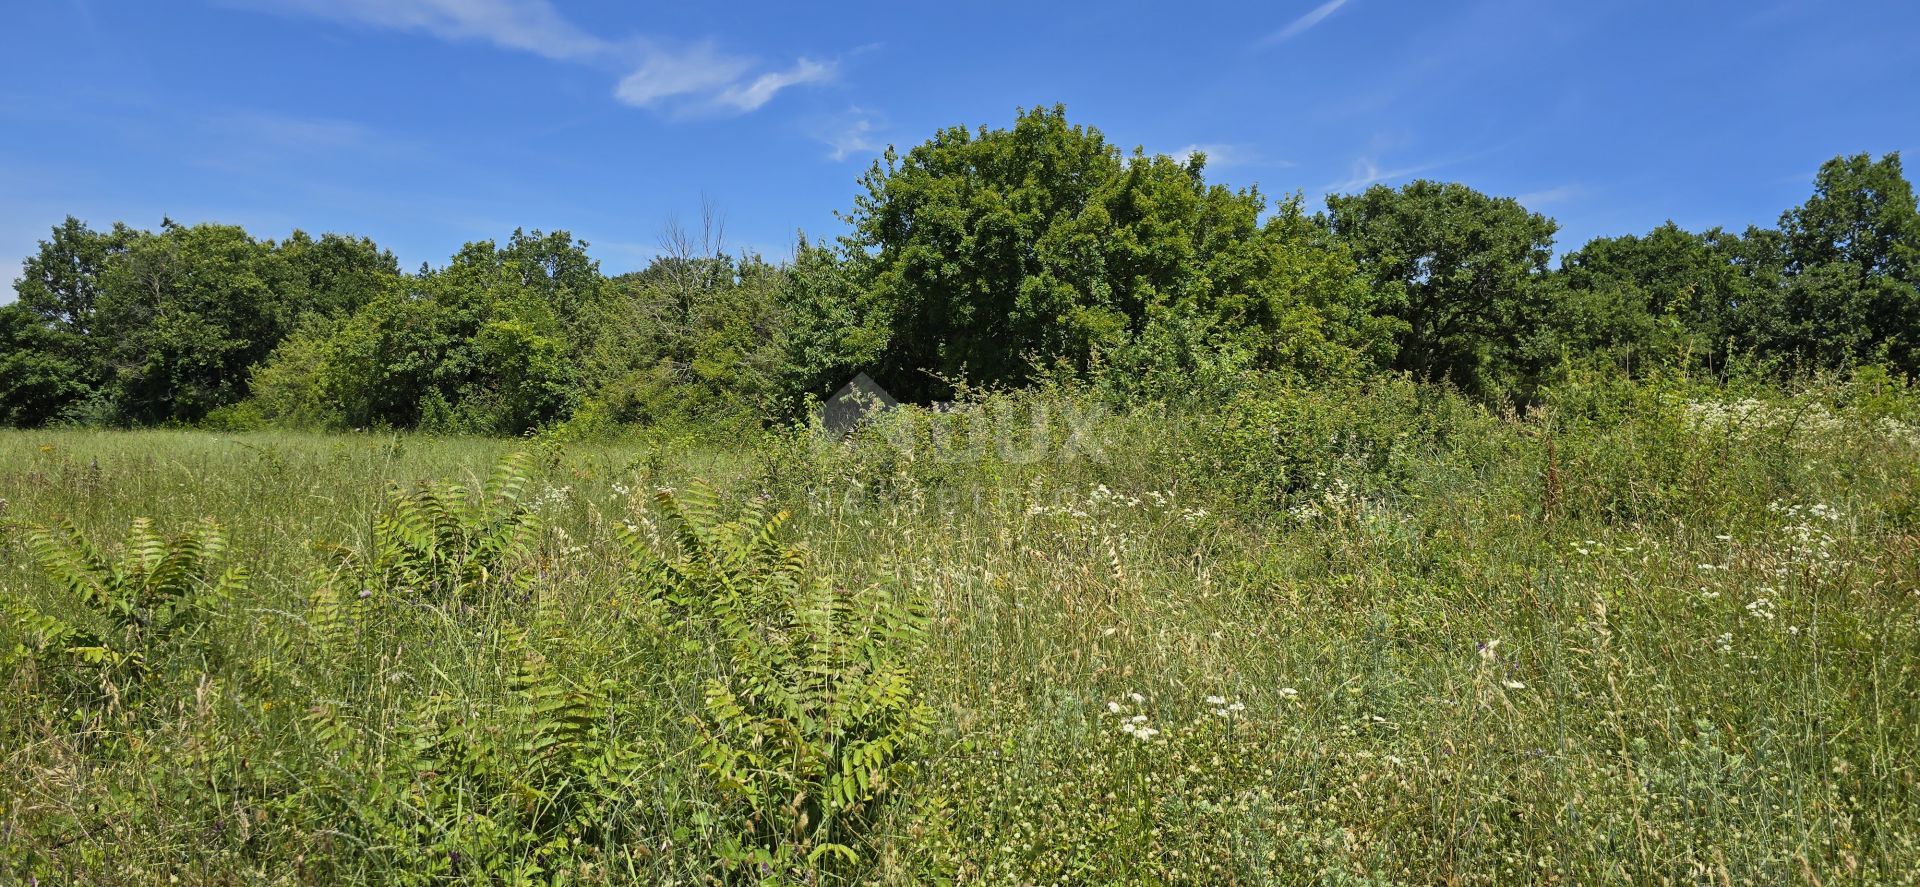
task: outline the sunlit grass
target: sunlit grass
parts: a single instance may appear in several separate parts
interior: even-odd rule
[[[117,539],[136,515],[174,529],[208,516],[224,524],[254,584],[215,624],[220,662],[172,664],[171,693],[115,744],[87,741],[18,673],[0,709],[6,761],[0,769],[0,873],[37,873],[42,883],[392,883],[401,848],[352,844],[345,828],[288,799],[345,771],[313,744],[307,708],[347,699],[367,749],[401,733],[426,696],[483,706],[507,691],[510,646],[531,626],[568,640],[546,648],[561,673],[611,682],[643,792],[625,802],[639,841],[560,854],[564,876],[583,882],[698,882],[712,862],[686,812],[696,809],[700,658],[630,593],[616,530],[651,520],[650,490],[705,479],[733,498],[764,496],[795,513],[789,533],[838,584],[880,584],[919,597],[929,620],[911,670],[935,731],[835,879],[1012,883],[1914,883],[1920,849],[1920,445],[1885,421],[1910,422],[1913,403],[1824,388],[1774,400],[1783,417],[1817,400],[1832,420],[1817,427],[1742,408],[1734,428],[1688,404],[1712,392],[1616,387],[1566,397],[1530,419],[1500,418],[1436,395],[1304,391],[1253,426],[1212,417],[1104,416],[1099,446],[1037,458],[944,458],[877,431],[843,443],[790,435],[724,445],[146,432],[0,434],[0,518],[25,525],[68,514],[95,540]],[[528,592],[469,612],[414,607],[355,637],[353,651],[325,655],[299,645],[321,559],[310,540],[364,545],[391,487],[429,478],[476,484],[503,454],[519,448],[540,456],[533,498],[545,523]],[[0,590],[44,605],[59,599],[12,534],[0,552]],[[1247,477],[1283,479],[1250,496]]]

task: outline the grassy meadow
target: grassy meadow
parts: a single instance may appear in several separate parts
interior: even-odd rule
[[[1866,377],[1753,393],[1678,381],[1569,384],[1525,414],[1493,412],[1439,389],[1392,381],[1321,388],[1262,385],[1203,406],[1111,407],[1090,391],[1040,390],[984,397],[947,414],[903,409],[842,441],[802,428],[751,437],[597,439],[66,431],[0,431],[0,884],[888,883],[1095,884],[1920,884],[1920,395]]]

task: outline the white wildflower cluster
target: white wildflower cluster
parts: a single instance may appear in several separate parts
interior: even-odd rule
[[[543,511],[557,506],[565,502],[572,492],[572,487],[567,484],[548,488],[533,502],[533,508],[537,511]]]
[[[1749,398],[1731,402],[1701,401],[1687,403],[1685,410],[1688,421],[1696,431],[1724,434],[1736,440],[1744,441],[1771,434],[1777,435],[1790,429],[1794,430],[1792,441],[1803,443],[1816,436],[1840,431],[1844,424],[1833,412],[1821,404],[1777,405]]]
[[[1334,477],[1326,483],[1318,493],[1292,506],[1288,513],[1296,520],[1307,523],[1362,519],[1379,510],[1379,504],[1363,496],[1357,489],[1342,478]]]
[[[1766,621],[1773,621],[1776,617],[1775,605],[1771,598],[1763,597],[1756,597],[1745,605],[1746,612],[1752,617]],[[1772,590],[1763,588],[1762,591],[1770,591]]]
[[[1210,515],[1206,509],[1179,505],[1172,492],[1148,491],[1140,497],[1115,491],[1104,484],[1094,484],[1085,496],[1076,500],[1070,497],[1058,504],[1031,503],[1025,511],[1030,516],[1065,518],[1083,522],[1130,512],[1140,512],[1169,514],[1190,525],[1198,523]]]
[[[555,526],[551,527],[563,555],[569,557],[577,557],[585,554],[588,549],[585,545],[576,541],[562,526]]]
[[[1246,710],[1244,703],[1236,700],[1231,701],[1222,696],[1212,695],[1205,698],[1206,703],[1212,708],[1214,715],[1221,717],[1232,717]]]
[[[1141,742],[1150,742],[1162,732],[1151,725],[1149,717],[1143,712],[1128,714],[1130,706],[1118,701],[1109,701],[1106,705],[1108,713],[1120,718],[1119,731]],[[1133,708],[1143,707],[1146,702],[1145,696],[1137,692],[1127,694]]]
[[[630,498],[632,492],[632,488],[619,482],[614,482],[610,484],[610,488],[617,498],[622,499]]]
[[[1776,542],[1780,560],[1773,570],[1776,575],[1784,576],[1800,570],[1808,570],[1820,574],[1831,574],[1847,565],[1835,553],[1836,539],[1831,531],[1839,528],[1845,517],[1842,512],[1823,503],[1805,504],[1787,504],[1776,501],[1768,505],[1769,510],[1782,518],[1785,524],[1778,532]]]
[[[1088,506],[1098,509],[1108,508],[1123,509],[1139,509],[1143,504],[1143,500],[1137,497],[1115,492],[1104,484],[1096,484],[1090,490],[1087,497]]]
[[[1888,438],[1895,441],[1915,446],[1920,446],[1920,428],[1892,417],[1883,417],[1877,424],[1880,431]]]
[[[1656,547],[1657,543],[1644,543],[1638,546],[1632,545],[1608,545],[1596,540],[1587,539],[1576,543],[1569,543],[1569,547],[1572,552],[1583,557],[1591,557],[1613,555],[1624,557],[1647,548]]]

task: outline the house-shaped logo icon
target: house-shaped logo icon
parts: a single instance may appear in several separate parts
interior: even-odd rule
[[[823,423],[826,430],[836,436],[845,436],[864,422],[898,406],[898,402],[866,374],[860,372],[824,403]]]

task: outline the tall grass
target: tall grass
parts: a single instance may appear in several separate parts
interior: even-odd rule
[[[1920,836],[1920,399],[1894,383],[1871,379],[1771,393],[1583,379],[1524,416],[1489,412],[1440,391],[1399,383],[1317,388],[1260,385],[1204,409],[1112,411],[1072,391],[994,396],[950,414],[905,412],[842,441],[797,429],[722,446],[652,441],[506,441],[403,437],[15,432],[0,437],[1,594],[45,612],[76,612],[67,592],[28,556],[27,529],[70,516],[83,535],[110,548],[136,516],[176,531],[214,517],[251,583],[210,616],[205,645],[163,654],[134,716],[83,711],[37,661],[16,656],[0,708],[0,877],[54,883],[692,883],[704,881],[1054,883],[1917,883]],[[475,489],[510,452],[529,451],[525,503],[541,529],[486,595],[414,596],[338,569],[338,551],[374,553],[397,497],[425,479]],[[808,654],[841,670],[908,676],[927,729],[902,733],[898,756],[811,850],[826,772],[801,760],[851,746],[818,712],[876,681],[832,680],[731,723],[718,716],[713,687],[797,686]],[[694,490],[698,480],[718,491],[704,546],[786,509],[764,569],[719,551],[671,601],[657,567],[685,554],[656,489]],[[777,587],[797,590],[720,612],[744,629],[700,628],[686,591]],[[911,607],[913,626],[875,667],[832,639],[895,625],[887,600]],[[714,748],[785,750],[744,774],[715,764]],[[0,650],[30,641],[15,623],[0,629]]]

